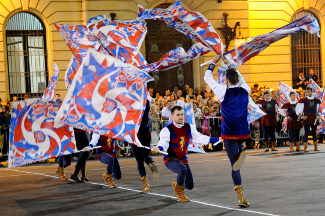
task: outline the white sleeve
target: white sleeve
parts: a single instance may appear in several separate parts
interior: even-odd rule
[[[219,99],[220,103],[221,102],[225,99],[224,98],[227,88],[227,86],[225,85],[221,85],[217,82],[214,80],[213,75],[213,71],[209,69],[208,69],[205,74],[204,79],[205,81],[211,89]]]
[[[100,139],[100,134],[96,133],[93,133],[92,138],[89,144],[89,145],[96,146],[98,143],[99,137]]]
[[[163,151],[167,151],[169,147],[170,139],[170,133],[167,127],[164,127],[160,132],[160,139],[157,145],[158,148]]]
[[[165,106],[162,110],[161,114],[163,117],[167,117],[168,118],[170,116],[167,116],[166,111],[167,108]]]
[[[279,108],[276,102],[275,106],[275,110],[277,114],[279,112]]]
[[[279,109],[280,116],[281,115],[284,117],[288,116],[287,115],[286,111],[288,110],[286,109]]]
[[[320,111],[319,113],[320,105],[321,104],[317,103],[317,108],[316,112],[317,110],[317,115],[320,116],[322,115]]]
[[[298,103],[296,107],[296,114],[299,115],[301,113],[303,113],[304,107],[304,103]]]
[[[208,145],[210,142],[210,137],[202,134],[198,132],[195,126],[191,124],[190,125],[192,138],[194,143],[199,144]]]

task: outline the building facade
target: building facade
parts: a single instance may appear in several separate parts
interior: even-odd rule
[[[47,85],[48,79],[53,73],[53,63],[57,64],[60,70],[60,75],[57,87],[57,91],[63,99],[67,91],[64,82],[64,75],[72,54],[52,23],[78,24],[85,25],[88,19],[104,13],[109,18],[111,13],[116,13],[116,20],[131,20],[137,18],[137,5],[141,4],[146,8],[165,6],[174,2],[173,0],[44,0],[0,0],[0,93],[3,103],[12,99],[15,94],[21,99],[26,92],[34,97],[38,97]],[[223,13],[228,12],[228,22],[231,27],[235,26],[236,22],[240,22],[241,38],[249,38],[275,30],[306,14],[310,14],[318,19],[321,29],[321,36],[324,37],[325,0],[221,0],[203,0],[180,0],[187,9],[200,12],[208,19],[216,29],[223,27],[224,21]],[[262,85],[267,85],[271,88],[277,88],[279,80],[291,86],[295,84],[295,78],[301,69],[306,75],[311,67],[320,79],[320,84],[324,83],[323,69],[325,41],[302,33],[296,37],[287,37],[273,44],[261,53],[239,68],[245,79],[251,85],[256,82]],[[175,72],[178,79],[183,77],[185,82],[178,82],[181,88],[186,83],[186,79],[191,79],[194,87],[204,84],[203,78],[206,67],[199,67],[200,64],[211,59],[214,53],[210,53],[189,63],[192,72],[189,78],[185,70],[183,75],[178,75],[179,71]],[[143,42],[142,52],[148,59],[148,44]],[[234,47],[235,42],[231,41],[229,49]],[[163,77],[164,72],[160,72],[158,76]],[[27,26],[26,21],[31,24]]]

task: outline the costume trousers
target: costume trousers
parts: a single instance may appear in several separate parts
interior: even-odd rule
[[[182,186],[184,186],[186,189],[190,190],[194,188],[194,183],[192,173],[190,168],[189,165],[185,165],[177,159],[176,158],[172,158],[165,164],[167,168],[173,172],[178,174],[177,177],[177,185]]]
[[[263,127],[264,137],[264,141],[267,142],[269,141],[269,137],[271,141],[275,142],[275,135],[276,127],[272,126],[265,126],[267,127]]]
[[[102,163],[107,164],[107,174],[113,174],[113,178],[117,179],[121,179],[121,175],[122,177],[120,166],[117,158],[113,157],[110,155],[106,153],[102,153],[99,157],[99,161]]]
[[[85,132],[83,131],[77,130],[77,132],[75,132],[75,136],[77,148],[78,150],[82,150],[85,147],[89,145],[89,141],[87,136]],[[87,152],[81,151],[79,154],[79,158],[78,158],[76,166],[79,167],[84,167],[86,165],[86,161],[89,156],[89,152]]]
[[[317,142],[316,129],[317,131],[317,125],[307,125],[305,126],[304,127],[305,133],[304,138],[304,142],[308,142],[308,136],[310,131],[310,127],[312,128],[313,142]]]
[[[299,142],[299,135],[300,129],[290,129],[288,130],[289,132],[289,142],[292,143],[295,141],[295,142]]]
[[[136,159],[138,168],[138,171],[141,177],[146,176],[146,171],[144,165],[144,163],[150,164],[149,163],[153,162],[152,156],[151,158],[149,155],[151,150],[139,147],[138,147],[135,145],[131,144],[132,153]],[[139,140],[143,146],[145,146],[150,147],[151,137],[139,137]]]
[[[65,168],[71,165],[71,162],[72,158],[71,154],[67,155],[63,155],[58,158],[59,163],[59,167],[61,167]]]
[[[224,145],[229,159],[231,163],[232,168],[234,164],[238,159],[240,151],[239,150],[240,148],[244,149],[244,145],[240,140],[240,142],[236,140],[224,140]],[[232,170],[232,177],[234,185],[241,185],[242,181],[241,177],[240,170],[236,171]]]

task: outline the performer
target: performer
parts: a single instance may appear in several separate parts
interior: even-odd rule
[[[308,137],[310,130],[310,126],[312,129],[313,140],[314,146],[314,150],[316,151],[320,151],[317,147],[317,138],[316,134],[317,126],[320,122],[318,120],[321,114],[318,111],[321,103],[319,99],[315,98],[313,95],[313,90],[311,86],[306,87],[306,93],[307,97],[303,98],[300,99],[296,109],[296,114],[303,118],[303,124],[305,132],[304,139],[304,152],[308,152]]]
[[[193,189],[194,185],[192,173],[190,168],[187,156],[189,141],[192,137],[193,142],[207,145],[210,143],[214,143],[218,141],[218,138],[211,138],[207,136],[203,135],[197,131],[195,126],[190,124],[184,123],[184,111],[182,107],[176,104],[171,110],[171,117],[173,122],[168,125],[161,130],[160,135],[160,140],[157,146],[152,149],[153,153],[157,153],[161,150],[169,153],[164,156],[164,160],[165,166],[173,172],[178,174],[177,181],[171,182],[177,197],[177,201],[184,202],[188,202],[189,200],[184,194],[184,187],[189,190]]]
[[[277,125],[277,120],[276,116],[278,111],[278,106],[275,99],[272,99],[269,91],[267,89],[264,93],[264,99],[259,99],[256,104],[267,114],[261,118],[261,125],[263,128],[265,145],[266,147],[265,152],[269,151],[270,142],[269,141],[269,137],[271,141],[271,147],[272,151],[277,151],[275,142],[275,133]]]
[[[144,187],[142,191],[142,192],[147,193],[145,192],[150,192],[150,187],[146,173],[145,166],[144,168],[144,163],[146,163],[149,167],[153,175],[155,181],[159,179],[159,175],[157,167],[154,162],[152,158],[153,157],[149,157],[150,151],[149,149],[142,148],[132,144],[131,146],[132,152],[137,162],[138,170],[139,173],[141,177],[140,179],[143,183]],[[144,113],[139,130],[137,135],[142,145],[145,146],[150,147],[151,139],[151,131],[149,121],[150,103],[151,97],[148,95],[146,106]]]
[[[117,187],[113,180],[113,178],[117,179],[121,179],[121,171],[116,152],[115,151],[115,140],[109,137],[99,135],[97,132],[92,135],[92,139],[89,145],[82,150],[87,151],[89,151],[91,147],[92,148],[97,145],[101,145],[101,148],[97,149],[96,151],[96,155],[100,162],[104,163],[102,164],[107,164],[107,172],[102,175],[106,184],[107,184],[109,188],[115,188]]]
[[[75,180],[73,181],[80,182],[89,181],[89,180],[86,175],[85,171],[86,161],[89,155],[89,152],[87,151],[81,151],[83,148],[89,145],[89,141],[85,131],[78,129],[74,129],[77,148],[80,152],[79,153],[79,157],[77,161],[77,163],[70,177],[70,179]],[[80,170],[82,174],[81,180],[78,175],[79,175]]]
[[[221,68],[228,68],[226,71],[226,84],[221,85],[213,79],[213,71],[220,58],[219,56],[215,56],[206,71],[204,79],[215,94],[218,97],[221,104],[221,116],[222,120],[221,127],[221,137],[224,141],[224,145],[226,149],[229,159],[233,168],[232,171],[232,177],[234,185],[234,189],[237,193],[238,199],[238,205],[242,207],[249,207],[250,205],[246,200],[243,193],[242,182],[240,171],[241,166],[244,162],[246,155],[243,142],[249,137],[250,132],[247,118],[249,98],[250,88],[246,83],[241,74],[235,68],[229,68],[229,62],[225,60],[221,62]]]
[[[280,114],[283,116],[288,118],[288,126],[287,126],[289,134],[290,151],[294,151],[293,146],[293,142],[295,139],[296,147],[296,151],[300,151],[299,134],[300,130],[302,126],[301,122],[296,113],[297,100],[296,99],[296,93],[291,91],[290,96],[290,101],[284,104],[281,109],[279,109]]]
[[[64,168],[65,168],[71,165],[71,162],[72,158],[71,154],[67,155],[63,155],[58,157],[59,165],[59,167],[55,171],[59,176],[61,181],[62,180],[68,180],[68,179],[65,174],[64,172]]]

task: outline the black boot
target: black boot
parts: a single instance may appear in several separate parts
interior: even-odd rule
[[[83,182],[79,177],[78,175],[80,170],[80,167],[75,166],[73,171],[70,177],[70,179],[71,179],[77,182]]]
[[[81,170],[82,174],[81,181],[89,181],[89,180],[86,175],[85,170],[85,166],[80,168],[82,169]]]

